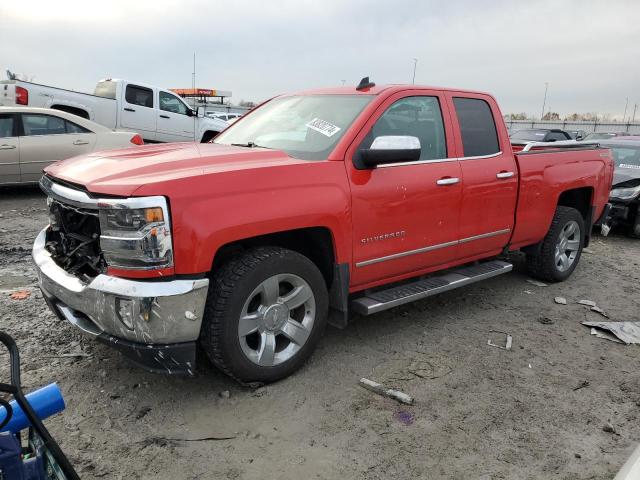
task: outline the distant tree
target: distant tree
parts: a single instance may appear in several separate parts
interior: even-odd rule
[[[549,121],[555,121],[560,120],[560,115],[556,112],[548,112],[543,116],[542,120]]]
[[[248,101],[242,100],[239,102],[239,106],[243,107],[254,108],[256,105],[256,103],[252,101]]]
[[[525,120],[529,119],[528,115],[524,112],[520,112],[522,113],[511,113],[506,115],[506,119],[509,120]]]

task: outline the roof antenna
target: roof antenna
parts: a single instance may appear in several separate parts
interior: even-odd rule
[[[359,84],[356,88],[356,90],[363,90],[374,87],[375,83],[374,82],[370,82],[368,75],[367,77],[362,78]]]

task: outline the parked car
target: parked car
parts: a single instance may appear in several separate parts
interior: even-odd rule
[[[623,227],[632,237],[640,237],[640,137],[623,136],[609,140],[604,140],[599,143],[612,150],[615,166],[613,183],[610,195],[610,209],[604,221],[605,229]]]
[[[42,176],[42,169],[55,161],[100,150],[118,149],[143,144],[143,139],[139,134],[130,132],[116,132],[93,122],[62,111],[47,109],[24,107],[17,108],[0,107],[0,185],[27,183],[37,183]]]
[[[548,142],[572,140],[572,137],[566,132],[560,129],[543,129],[533,128],[531,129],[523,129],[512,132],[510,136],[511,142],[513,144],[525,144],[533,141],[538,142]]]
[[[244,382],[271,382],[293,373],[311,355],[327,322],[345,328],[352,313],[368,315],[511,271],[512,264],[497,257],[508,251],[523,250],[531,274],[550,283],[567,279],[576,268],[594,222],[600,217],[608,200],[613,170],[610,151],[598,147],[560,148],[513,153],[497,103],[490,94],[407,85],[375,86],[366,79],[357,87],[340,87],[280,96],[266,102],[206,145],[176,144],[116,152],[106,158],[79,157],[48,167],[40,185],[49,197],[51,226],[45,227],[34,241],[33,256],[44,296],[56,314],[150,369],[171,373],[193,372],[197,344],[222,371]],[[89,244],[78,243],[77,234],[97,240]]]
[[[624,132],[594,132],[588,134],[583,140],[587,141],[602,140],[610,139],[616,137],[627,136],[631,134]]]
[[[206,142],[225,129],[228,125],[224,120],[213,118],[204,118],[203,110],[200,115],[173,92],[141,83],[115,79],[106,79],[98,82],[93,95],[19,80],[0,81],[0,106],[25,106],[49,108],[64,111],[93,121],[110,129],[133,131],[141,134],[146,142],[162,142],[193,141]]]
[[[578,141],[582,140],[588,135],[586,131],[584,130],[570,130],[566,132],[570,135],[570,137],[573,139]]]

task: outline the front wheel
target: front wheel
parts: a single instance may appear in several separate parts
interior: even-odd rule
[[[532,275],[543,280],[554,282],[564,281],[573,273],[579,261],[583,249],[585,232],[584,220],[579,211],[571,207],[559,206],[556,211],[550,228],[542,243],[539,253],[527,255],[527,267]]]
[[[277,247],[259,247],[248,251],[229,261],[214,275],[209,291],[201,335],[201,343],[212,362],[225,373],[243,382],[272,382],[287,376],[299,368],[315,349],[326,323],[328,307],[328,295],[324,278],[314,263],[299,253]]]

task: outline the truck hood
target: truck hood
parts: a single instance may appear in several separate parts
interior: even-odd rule
[[[305,161],[293,159],[281,151],[262,148],[249,148],[216,144],[180,143],[159,144],[87,154],[52,164],[43,171],[50,176],[82,186],[92,193],[125,196],[132,196],[140,186],[181,178],[221,172],[305,163]]]

